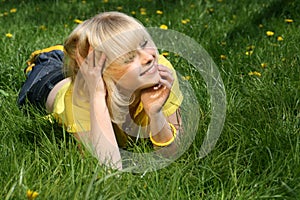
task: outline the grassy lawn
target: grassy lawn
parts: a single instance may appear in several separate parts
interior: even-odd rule
[[[94,1],[58,0],[0,0],[0,120],[0,179],[0,199],[26,199],[26,191],[31,190],[40,193],[36,199],[300,199],[300,56],[299,52],[300,36],[300,2],[296,0],[239,0],[141,0],[137,1],[123,0]],[[76,142],[56,124],[52,124],[36,111],[31,108],[29,113],[23,113],[16,105],[17,94],[25,78],[23,72],[27,59],[33,51],[57,44],[61,44],[76,24],[76,20],[84,20],[100,12],[117,10],[136,17],[148,27],[158,27],[162,25],[182,33],[194,39],[205,48],[217,65],[225,86],[227,99],[226,119],[222,133],[213,152],[200,160],[198,153],[210,119],[210,108],[205,86],[199,74],[187,68],[189,64],[183,63],[177,68],[185,78],[189,77],[201,108],[201,113],[195,140],[189,149],[177,160],[167,167],[157,171],[139,174],[112,172],[98,165],[96,160],[87,154],[83,156],[77,149]],[[176,61],[176,57],[169,55],[171,61]]]

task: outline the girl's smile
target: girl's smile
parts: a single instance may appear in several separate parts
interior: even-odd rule
[[[157,70],[157,64],[155,63],[153,63],[150,67],[140,74],[140,76],[147,75],[148,74],[152,74],[156,72]]]

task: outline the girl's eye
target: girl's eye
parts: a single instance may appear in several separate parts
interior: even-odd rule
[[[145,48],[148,42],[147,38],[146,40],[145,38],[144,41],[140,43],[140,47],[143,48]]]
[[[127,53],[129,54],[127,55],[125,60],[124,61],[125,64],[131,63],[134,59],[136,55],[136,53],[134,52],[129,52],[131,53]]]

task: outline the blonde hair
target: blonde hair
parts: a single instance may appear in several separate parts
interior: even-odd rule
[[[145,27],[134,18],[122,13],[116,12],[106,12],[97,15],[77,26],[67,39],[64,45],[66,57],[65,66],[65,71],[72,79],[74,82],[79,69],[79,63],[76,62],[78,54],[83,58],[86,58],[91,47],[98,52],[103,52],[106,56],[106,61],[103,73],[103,79],[106,86],[107,94],[107,105],[113,122],[117,124],[121,124],[125,121],[125,117],[128,112],[128,107],[133,101],[130,97],[122,95],[117,88],[117,82],[123,71],[119,64],[125,59],[130,56],[130,53],[136,50],[139,45],[143,40],[147,40],[148,42],[153,44],[152,40]]]

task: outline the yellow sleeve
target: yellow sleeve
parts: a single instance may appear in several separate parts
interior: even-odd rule
[[[89,109],[87,104],[81,104],[81,107],[80,107],[73,105],[72,101],[73,87],[72,83],[68,82],[70,83],[67,83],[63,86],[62,87],[57,94],[55,99],[53,112],[52,114],[58,123],[64,126],[69,133],[74,133],[80,131],[82,131],[81,132],[90,130],[90,120]],[[74,117],[73,115],[74,111],[76,113],[76,117],[77,123],[74,121]],[[77,114],[80,113],[80,115]]]

